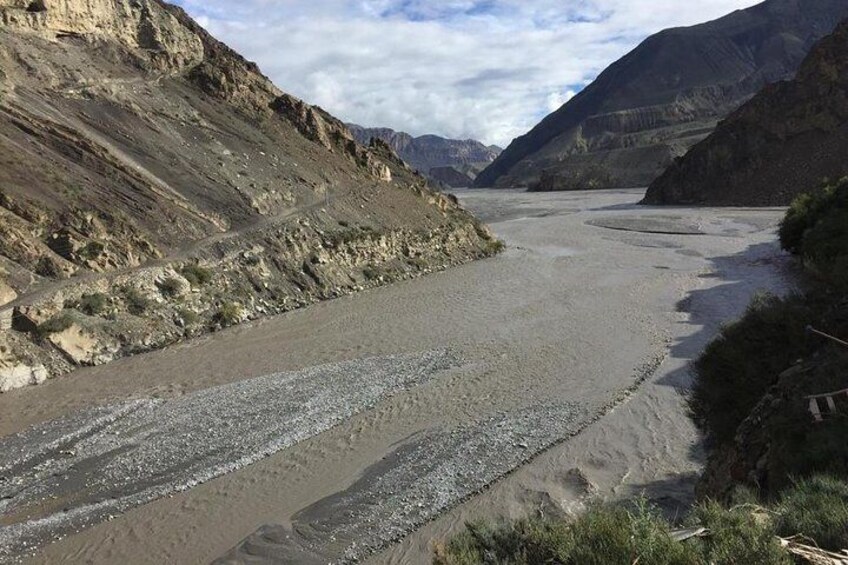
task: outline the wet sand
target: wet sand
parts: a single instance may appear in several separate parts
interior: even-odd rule
[[[738,315],[756,290],[785,291],[787,260],[774,243],[779,210],[650,209],[636,206],[641,190],[558,194],[476,191],[459,195],[509,244],[504,255],[420,279],[328,302],[150,354],[79,372],[41,386],[0,396],[0,435],[6,436],[79,410],[134,401],[176,403],[206,389],[287,372],[312,372],[321,395],[345,388],[313,371],[320,365],[348,362],[359,368],[368,358],[450,351],[451,367],[418,379],[408,377],[418,369],[405,366],[376,379],[402,382],[321,426],[297,423],[296,442],[261,452],[265,459],[124,511],[39,549],[29,560],[34,563],[207,563],[219,557],[244,561],[249,553],[268,561],[297,556],[299,560],[369,556],[378,563],[426,563],[434,542],[477,514],[573,510],[588,496],[625,496],[642,490],[673,512],[688,503],[700,459],[696,435],[685,416],[680,393],[690,382],[686,365],[722,323]],[[0,517],[0,533],[45,515],[66,501],[44,504],[36,497],[9,502]],[[280,407],[255,399],[252,412],[273,421]],[[128,445],[132,450],[158,440],[146,436]],[[61,490],[49,493],[60,498],[70,495]]]

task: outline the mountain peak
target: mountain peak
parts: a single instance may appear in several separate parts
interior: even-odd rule
[[[525,186],[546,189],[646,186],[670,164],[708,134],[719,121],[749,99],[766,84],[792,77],[811,47],[848,15],[848,4],[842,0],[818,0],[812,3],[795,0],[770,0],[698,26],[666,30],[652,36],[600,74],[596,80],[525,135],[517,139],[477,179],[476,186]]]

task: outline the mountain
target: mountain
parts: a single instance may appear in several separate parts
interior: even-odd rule
[[[430,170],[428,174],[430,179],[445,186],[452,187],[467,187],[473,184],[474,176],[465,173],[451,166],[446,166],[442,167],[435,167]]]
[[[407,163],[413,168],[428,176],[433,168],[453,167],[459,174],[471,174],[471,180],[477,175],[474,171],[478,172],[495,160],[502,150],[496,146],[486,146],[476,140],[458,140],[448,139],[433,135],[414,137],[409,134],[386,128],[366,128],[353,124],[347,124],[357,141],[363,144],[368,144],[372,138],[382,139]],[[445,178],[444,170],[440,175]],[[463,186],[470,184],[468,180]],[[459,177],[453,177],[459,182]]]
[[[817,188],[825,178],[836,179],[848,173],[848,23],[840,25],[834,33],[815,46],[794,80],[769,86],[720,125],[713,134],[674,164],[650,186],[644,203],[664,204],[747,205],[788,205],[799,193]]]
[[[495,248],[487,230],[449,198],[428,191],[425,179],[411,172],[385,144],[358,145],[345,125],[325,112],[279,91],[257,68],[204,31],[180,9],[155,0],[0,0],[0,391],[131,353],[157,348],[192,335],[486,255]]]
[[[720,19],[693,27],[669,29],[651,36],[630,53],[606,69],[597,79],[527,134],[515,140],[476,180],[476,187],[525,186],[542,190],[647,186],[675,160],[712,131],[718,122],[744,103],[767,84],[793,77],[810,48],[848,15],[848,0],[769,0],[748,9],[736,11]]]

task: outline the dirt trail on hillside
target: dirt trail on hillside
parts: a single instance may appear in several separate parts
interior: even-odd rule
[[[298,442],[281,448],[264,459],[181,492],[132,508],[36,551],[32,563],[203,563],[251,558],[271,562],[293,557],[302,562],[369,556],[378,563],[424,563],[430,560],[433,542],[459,527],[466,518],[483,513],[561,512],[576,509],[589,495],[625,496],[643,489],[672,512],[689,503],[692,481],[681,480],[701,467],[696,434],[685,416],[680,391],[690,383],[686,364],[724,321],[738,315],[756,290],[786,291],[787,260],[774,241],[780,210],[649,209],[636,206],[641,191],[543,194],[479,191],[460,195],[510,246],[503,255],[419,279],[327,302],[152,353],[77,372],[41,386],[0,396],[0,435],[7,435],[92,407],[154,401],[194,410],[196,393],[232,383],[251,388],[252,380],[287,372],[318,371],[314,386],[325,395],[341,390],[333,379],[321,379],[319,366],[343,362],[355,367],[371,358],[450,350],[451,366],[418,381],[414,362],[375,378],[408,384],[373,399],[327,428],[296,422]],[[0,532],[9,532],[45,510],[36,498],[13,499],[14,513],[0,514]],[[272,393],[266,403],[256,399],[251,414],[277,410]]]

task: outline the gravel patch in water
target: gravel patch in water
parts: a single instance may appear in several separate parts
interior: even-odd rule
[[[399,539],[513,470],[552,444],[575,433],[587,415],[585,409],[571,402],[532,407],[510,413],[503,413],[476,423],[448,430],[436,430],[413,436],[383,459],[366,470],[358,481],[346,490],[322,500],[296,514],[293,519],[293,530],[280,525],[265,525],[214,563],[221,565],[240,563],[272,564],[301,563],[354,562]]]
[[[0,561],[18,557],[48,542],[155,499],[184,490],[243,467],[329,429],[398,392],[424,384],[439,373],[459,365],[455,356],[444,349],[409,355],[385,356],[320,366],[296,372],[274,374],[200,391],[170,401],[143,399],[81,411],[0,440]]]

